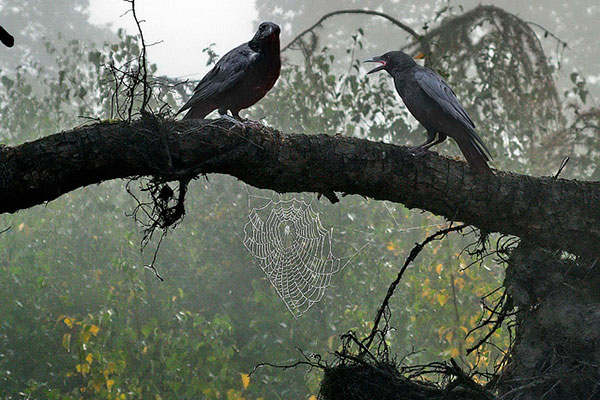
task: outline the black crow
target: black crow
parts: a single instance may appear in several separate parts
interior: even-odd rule
[[[416,149],[426,149],[445,140],[449,136],[455,140],[471,167],[480,173],[492,173],[487,163],[491,158],[490,152],[476,132],[474,124],[458,100],[455,94],[445,81],[433,71],[417,64],[412,57],[401,51],[392,51],[383,55],[364,61],[382,64],[367,73],[370,74],[384,69],[393,77],[396,89],[409,111],[427,130],[427,140]]]
[[[279,26],[270,22],[263,22],[252,39],[228,52],[217,62],[213,69],[206,74],[196,87],[192,96],[177,114],[189,110],[183,119],[201,119],[217,108],[220,114],[225,116],[229,109],[235,119],[242,121],[239,115],[240,110],[250,107],[264,97],[273,86],[279,77],[281,64],[280,59]]]

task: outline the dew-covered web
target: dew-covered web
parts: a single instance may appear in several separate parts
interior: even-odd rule
[[[297,318],[322,299],[326,288],[330,285],[332,275],[342,269],[341,260],[333,255],[331,246],[332,232],[322,226],[318,213],[314,212],[311,206],[302,200],[301,199],[271,201],[263,207],[252,209],[249,214],[249,220],[244,227],[244,245],[259,262],[261,268],[291,313]]]

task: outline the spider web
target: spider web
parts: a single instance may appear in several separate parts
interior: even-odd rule
[[[270,201],[264,207],[252,209],[249,214],[249,220],[244,227],[245,237],[243,242],[248,251],[258,260],[261,268],[293,316],[297,318],[304,314],[314,304],[321,300],[326,289],[330,284],[332,275],[340,270],[340,259],[333,255],[331,245],[332,232],[323,228],[319,218],[319,214],[313,211],[311,206],[302,200],[293,199],[291,200]]]

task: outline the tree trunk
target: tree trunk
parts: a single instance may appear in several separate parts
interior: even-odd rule
[[[583,259],[576,260],[561,258],[560,253],[544,250],[522,241],[512,252],[504,284],[514,303],[518,307],[516,337],[509,364],[500,380],[499,389],[510,400],[530,400],[595,399],[600,398],[600,279],[597,260]]]

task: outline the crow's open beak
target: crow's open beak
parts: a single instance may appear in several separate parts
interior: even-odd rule
[[[366,60],[362,61],[365,63],[370,62],[382,64],[366,73],[369,74],[385,69],[385,68],[387,64],[381,57],[373,57],[373,58]]]

